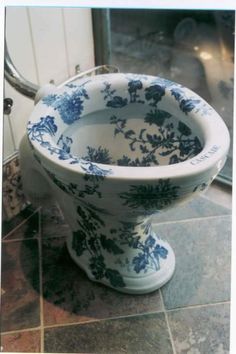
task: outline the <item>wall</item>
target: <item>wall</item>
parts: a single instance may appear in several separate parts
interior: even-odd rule
[[[9,53],[12,61],[22,76],[34,83],[39,85],[43,85],[53,79],[57,85],[75,74],[75,66],[79,64],[82,72],[94,66],[94,52],[92,26],[91,9],[69,8],[23,7],[6,7],[6,37]],[[18,149],[20,141],[26,130],[26,123],[34,105],[32,100],[20,94],[5,81],[5,88],[4,97],[11,97],[14,102],[10,116],[4,115],[3,141],[4,145],[3,158],[5,160]]]

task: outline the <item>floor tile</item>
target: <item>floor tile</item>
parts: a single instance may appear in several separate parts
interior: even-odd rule
[[[206,198],[202,197],[197,197],[191,201],[187,203],[166,211],[161,212],[153,217],[153,223],[160,223],[188,219],[205,217],[214,216],[227,215],[231,215],[231,209],[222,206],[211,201]]]
[[[220,305],[206,306],[199,308],[193,308],[168,312],[168,319],[175,346],[176,353],[187,354],[203,353],[210,354],[224,354],[229,353],[230,316],[230,309],[229,304],[224,304]]]
[[[39,236],[39,211],[36,211],[22,222],[21,225],[20,225],[2,239],[5,241],[14,240],[21,240],[35,238]]]
[[[204,197],[210,200],[227,208],[232,209],[232,189],[231,187],[216,181],[215,182],[211,184],[210,188],[208,189],[204,195]]]
[[[3,238],[11,232],[17,227],[21,224],[25,222],[27,218],[28,218],[34,214],[36,210],[31,206],[28,206],[17,215],[10,220],[4,220],[2,223],[2,236]]]
[[[64,352],[102,353],[115,354],[122,353],[137,354],[139,353],[152,354],[156,353],[161,354],[173,354],[164,314],[159,313],[154,315],[138,316],[113,320],[100,321],[81,325],[75,325],[45,330],[45,352]]]
[[[39,283],[38,250],[38,245],[37,240],[25,240],[27,241],[4,243],[2,245],[2,265],[1,296],[1,328],[2,332],[11,331],[39,326],[40,321],[39,316]]]
[[[34,353],[38,353],[41,351],[40,346],[40,331],[36,330],[32,330],[34,331],[27,331],[8,334],[2,335],[1,337],[1,341],[2,351],[5,352],[13,352]]]
[[[52,238],[43,240],[43,282],[44,304],[44,321],[45,325],[49,325],[89,321],[100,319],[159,311],[163,311],[159,290],[148,295],[138,296],[119,293],[100,284],[95,283],[88,279],[86,275],[74,262],[70,257],[64,245],[64,239],[60,238]]]
[[[230,269],[231,265],[230,258],[231,254],[230,250],[231,242],[231,216],[223,216],[221,217],[213,218],[167,224],[159,225],[155,228],[159,235],[170,243],[175,253],[176,259],[176,269],[172,279],[165,285],[161,289],[163,296],[165,307],[169,309],[191,305],[212,303],[226,301],[230,300]]]

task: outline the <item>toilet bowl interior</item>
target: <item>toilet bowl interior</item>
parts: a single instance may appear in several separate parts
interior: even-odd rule
[[[66,152],[89,161],[93,162],[123,166],[148,166],[167,165],[179,163],[187,160],[199,154],[203,148],[203,139],[191,120],[191,125],[187,123],[185,117],[179,118],[162,108],[162,109],[148,105],[136,103],[133,103],[121,108],[107,108],[93,112],[83,116],[80,120],[76,121],[65,129],[56,141],[57,145]]]

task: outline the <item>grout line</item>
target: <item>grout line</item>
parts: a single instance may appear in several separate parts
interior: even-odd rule
[[[60,324],[46,325],[43,327],[46,329],[50,329],[70,326],[79,325],[85,325],[98,322],[103,322],[113,320],[111,321],[122,319],[137,317],[141,317],[147,315],[157,314],[165,312],[163,310],[159,310],[159,311],[146,312],[142,313],[131,314],[127,315],[123,315],[111,317],[104,318],[98,319],[91,319],[86,321],[80,322],[61,323]]]
[[[153,222],[152,225],[162,225],[171,224],[187,222],[198,221],[202,220],[215,219],[222,218],[231,216],[231,214],[222,214],[220,215],[209,216],[203,217],[198,217],[186,219],[176,220],[171,221],[157,222]]]
[[[170,312],[186,310],[189,310],[197,308],[203,308],[211,306],[218,306],[228,304],[230,304],[230,301],[224,301],[220,302],[205,304],[194,305],[179,307],[171,309],[167,309],[165,310],[169,313]]]
[[[108,320],[110,320],[110,318],[106,319],[93,319],[81,322],[77,322],[63,323],[50,325],[46,325],[45,324],[44,329],[54,329],[64,327],[76,326],[81,325],[85,325],[89,324],[103,321]],[[112,317],[111,319],[113,319]]]
[[[38,240],[39,258],[39,283],[40,307],[40,329],[41,327],[40,336],[40,347],[41,353],[44,353],[44,325],[43,298],[43,283],[42,264],[42,226],[41,209],[38,214],[39,220],[39,230],[38,234],[39,234]]]
[[[169,310],[165,309],[163,297],[160,289],[159,288],[162,307],[163,308],[158,311],[153,311],[141,313],[132,314],[128,315],[123,315],[112,317],[97,319],[92,319],[85,321],[81,322],[60,323],[61,324],[45,325],[44,328],[46,329],[50,329],[63,327],[67,327],[77,325],[85,325],[97,322],[104,322],[110,320],[127,319],[125,318],[141,317],[145,315],[149,315],[161,313],[164,313],[166,318],[167,324],[168,329],[171,341],[172,343],[173,341],[172,334],[171,334],[168,320],[167,313],[180,310],[185,310],[195,308],[199,308],[218,305],[226,304],[230,304],[230,302],[228,301],[215,303],[199,305],[194,305],[186,307],[178,308]],[[176,354],[175,350],[174,349],[174,354]],[[172,345],[173,347],[173,342]]]
[[[1,332],[1,335],[8,335],[20,333],[24,332],[28,332],[40,330],[41,327],[39,326],[37,327],[31,328],[27,328],[16,330],[11,331]]]
[[[175,345],[174,346],[174,341],[171,330],[167,314],[164,303],[164,300],[162,294],[161,289],[159,289],[160,297],[164,311],[165,318],[167,326],[168,331],[171,344],[173,352],[173,354],[176,354]]]
[[[6,235],[2,238],[2,241],[5,241],[6,238],[10,236],[10,235],[16,231],[27,222],[27,221],[31,216],[29,218],[25,219],[21,222]]]
[[[8,241],[22,240],[22,239],[6,240],[8,236],[9,237],[10,236],[21,227],[32,217],[38,212],[39,212],[41,207],[37,208],[35,211],[31,212],[33,213],[21,222],[8,233],[2,238],[2,241],[6,241],[10,242]]]
[[[161,225],[178,223],[195,221],[212,219],[217,218],[221,218],[231,216],[230,212],[229,214],[225,214],[202,217],[198,217],[186,219],[177,220],[160,222],[153,222],[152,226],[157,225]],[[39,207],[29,216],[21,222],[7,234],[2,238],[2,241],[9,241],[7,242],[19,241],[23,239],[6,240],[7,238],[19,228],[25,224],[32,216],[41,210],[41,207]],[[60,212],[61,215],[61,210],[58,208]]]
[[[2,243],[4,244],[8,244],[16,242],[22,242],[29,241],[38,240],[38,236],[33,237],[35,238],[20,238],[16,239],[18,238],[11,240],[3,240]]]

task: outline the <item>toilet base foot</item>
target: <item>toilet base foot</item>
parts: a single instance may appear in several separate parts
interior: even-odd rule
[[[90,267],[86,264],[86,260],[80,257],[76,256],[72,249],[70,239],[67,243],[68,250],[72,258],[79,267],[83,269],[86,273],[89,279],[96,282],[101,283],[120,292],[130,294],[145,294],[150,293],[158,289],[168,282],[173,275],[175,268],[175,256],[173,250],[169,244],[158,237],[158,244],[160,248],[165,250],[166,256],[160,259],[159,268],[154,271],[150,272],[144,273],[140,271],[140,273],[123,271],[122,268],[119,268],[119,274],[122,280],[121,286],[117,285],[112,287],[111,281],[105,277],[98,279],[91,273]],[[108,266],[107,270],[112,274],[112,270]],[[114,276],[116,271],[113,270]],[[106,259],[107,263],[110,261]],[[128,254],[127,257],[128,260]]]

